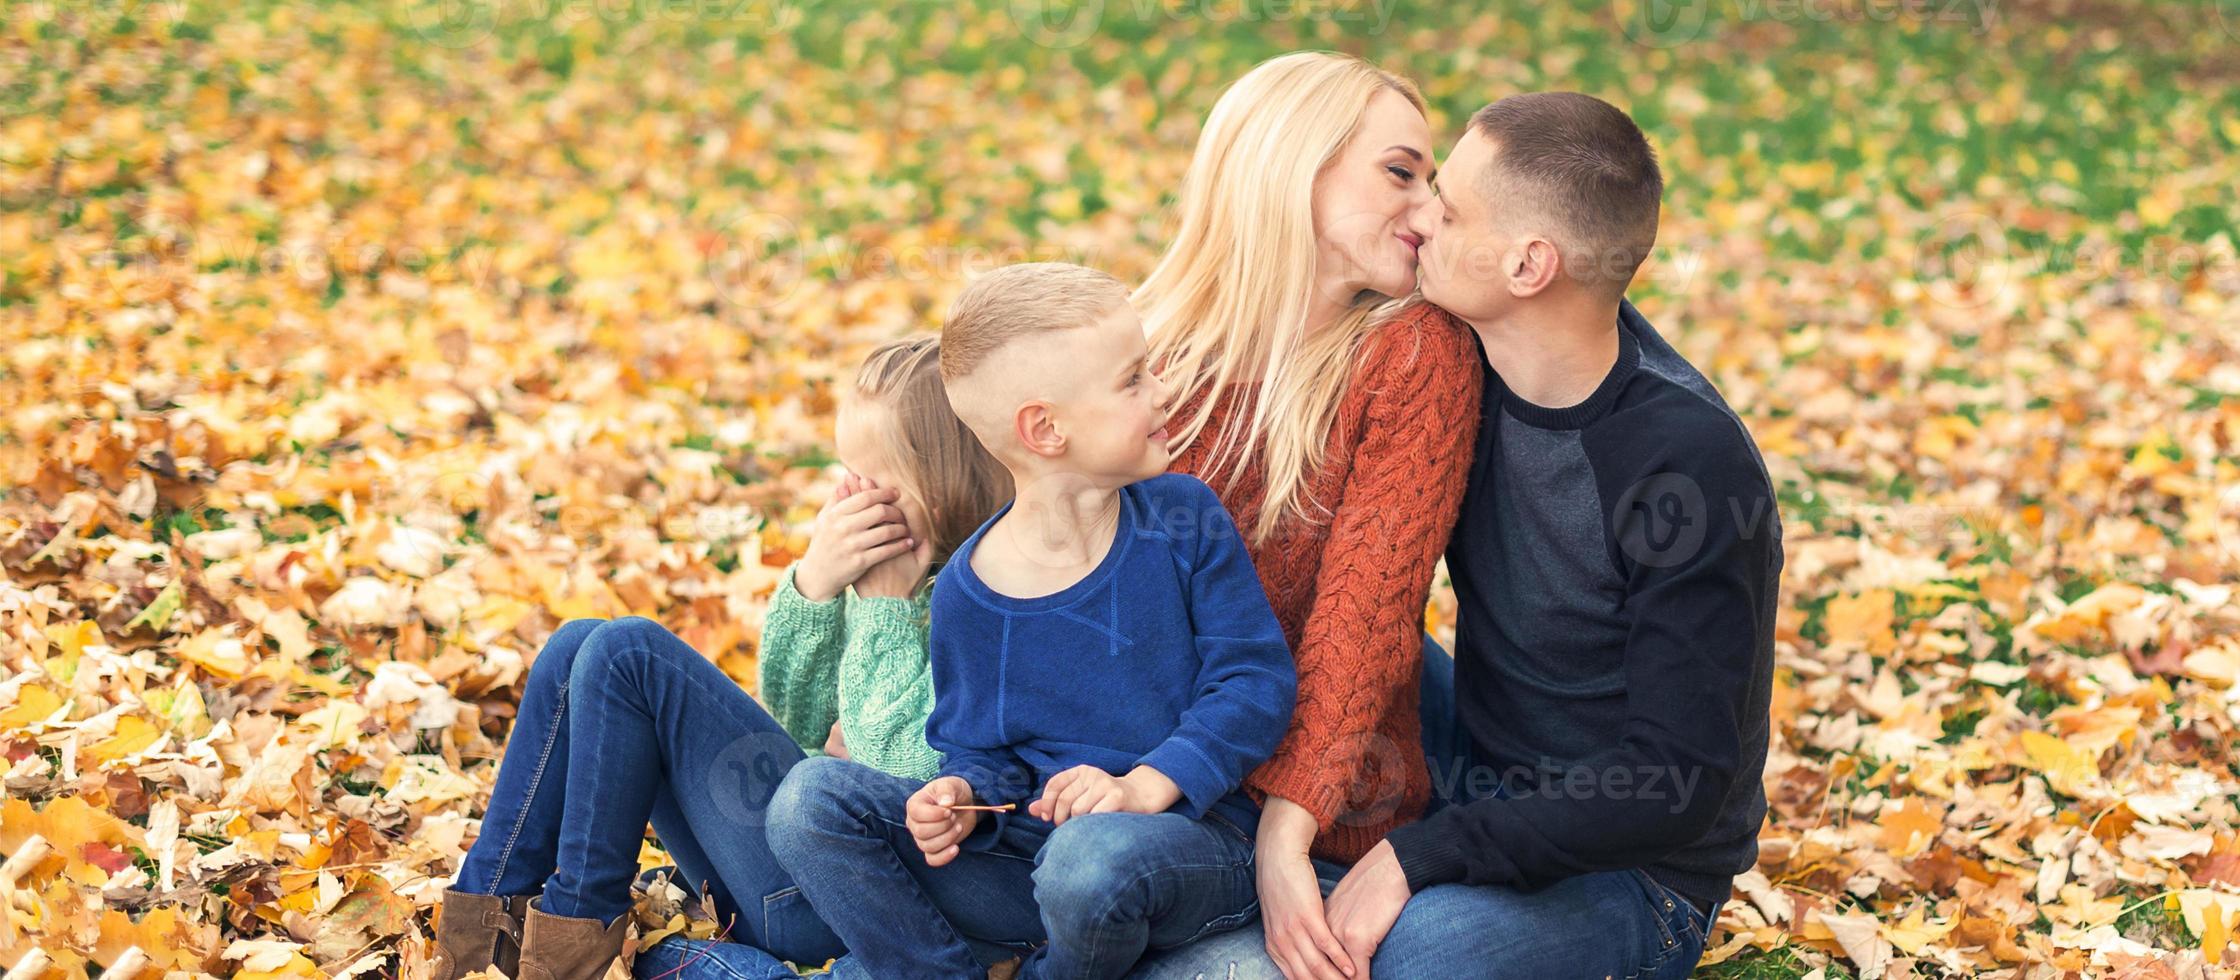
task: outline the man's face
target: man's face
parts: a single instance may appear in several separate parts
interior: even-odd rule
[[[1496,209],[1511,202],[1496,202],[1488,192],[1497,151],[1491,142],[1473,128],[1456,143],[1439,175],[1438,196],[1415,215],[1414,229],[1426,239],[1419,252],[1419,280],[1424,298],[1468,321],[1489,322],[1502,318],[1515,301],[1509,289],[1510,250],[1520,244]]]

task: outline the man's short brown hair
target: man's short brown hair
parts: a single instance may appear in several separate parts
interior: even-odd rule
[[[945,383],[967,377],[992,354],[1019,337],[1086,326],[1129,302],[1126,288],[1118,279],[1104,272],[1068,263],[1022,263],[999,268],[974,280],[954,301],[940,335],[940,372]]]
[[[1640,129],[1624,111],[1592,96],[1567,91],[1513,95],[1479,109],[1469,124],[1497,147],[1497,157],[1486,190],[1497,200],[1507,196],[1551,220],[1567,241],[1557,242],[1564,266],[1574,279],[1621,296],[1655,242],[1663,182],[1655,154]]]

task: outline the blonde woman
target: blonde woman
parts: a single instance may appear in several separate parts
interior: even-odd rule
[[[1433,198],[1433,146],[1422,97],[1408,80],[1344,55],[1304,51],[1267,61],[1233,84],[1210,113],[1180,194],[1175,242],[1136,293],[1157,371],[1178,394],[1170,425],[1178,453],[1172,469],[1198,475],[1217,491],[1242,533],[1296,658],[1299,684],[1295,718],[1276,756],[1246,781],[1263,806],[1255,849],[1265,951],[1291,980],[1360,975],[1369,965],[1353,963],[1325,920],[1322,885],[1423,809],[1430,795],[1419,714],[1419,683],[1428,654],[1436,668],[1447,660],[1423,633],[1423,614],[1436,563],[1457,520],[1476,432],[1483,363],[1468,328],[1413,297],[1423,228],[1414,225]]]

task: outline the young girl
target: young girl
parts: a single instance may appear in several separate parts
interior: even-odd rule
[[[434,977],[447,980],[494,965],[523,980],[601,977],[621,950],[640,842],[649,820],[686,882],[712,897],[732,942],[712,944],[673,939],[638,955],[641,976],[721,964],[725,976],[792,977],[784,962],[821,963],[844,951],[772,857],[763,835],[763,810],[786,771],[822,746],[897,775],[927,779],[940,761],[923,740],[932,698],[927,657],[927,585],[952,551],[1008,499],[1008,476],[950,410],[939,379],[937,340],[928,336],[891,342],[872,352],[837,411],[836,449],[847,474],[816,518],[808,553],[784,572],[771,601],[760,649],[760,704],[698,652],[649,619],[575,620],[555,630],[532,665],[483,824],[441,909]]]

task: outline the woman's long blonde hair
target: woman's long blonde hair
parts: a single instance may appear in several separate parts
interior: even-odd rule
[[[1370,101],[1379,91],[1394,90],[1423,112],[1426,105],[1413,83],[1356,57],[1326,52],[1297,52],[1265,61],[1237,81],[1219,98],[1207,119],[1179,194],[1174,242],[1132,297],[1147,326],[1151,359],[1181,405],[1202,394],[1203,400],[1174,436],[1174,446],[1191,446],[1208,426],[1219,395],[1235,382],[1250,382],[1256,390],[1249,415],[1224,422],[1201,475],[1219,488],[1247,471],[1257,451],[1267,470],[1265,498],[1249,537],[1261,544],[1286,515],[1320,521],[1329,511],[1311,498],[1307,485],[1324,460],[1326,439],[1364,337],[1408,300],[1363,292],[1337,321],[1308,335],[1304,322],[1315,281],[1317,246],[1312,207],[1316,180],[1358,130]]]
[[[925,530],[932,543],[928,579],[938,572],[957,548],[1011,498],[1012,483],[1010,475],[954,412],[946,396],[939,370],[940,352],[938,336],[916,336],[879,344],[865,359],[855,379],[855,395],[886,407],[890,422],[874,430],[905,488],[920,500],[931,526]]]

